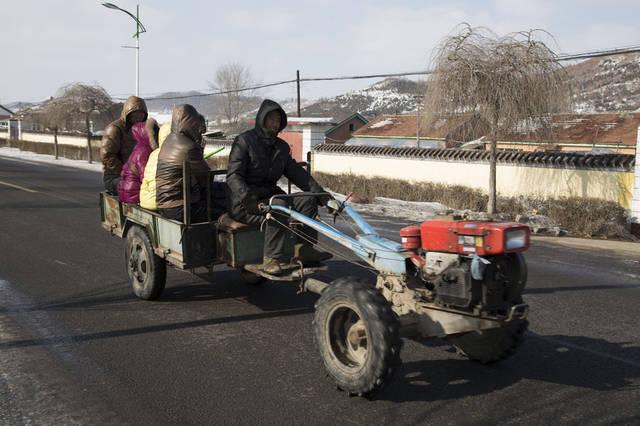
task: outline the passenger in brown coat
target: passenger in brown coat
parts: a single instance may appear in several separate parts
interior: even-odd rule
[[[184,220],[183,213],[184,204],[183,191],[183,165],[185,161],[189,162],[191,173],[191,221],[196,222],[206,221],[206,185],[210,169],[204,158],[202,143],[202,135],[206,129],[204,116],[203,118],[192,105],[184,104],[175,107],[172,114],[171,132],[162,145],[159,152],[156,173],[156,202],[159,212],[166,217],[180,221]]]
[[[136,123],[147,120],[147,108],[144,100],[135,96],[130,96],[124,104],[120,118],[108,125],[103,136],[101,149],[103,168],[103,178],[105,189],[113,194],[117,194],[117,187],[122,167],[129,157],[135,146],[136,142],[131,132],[131,126]]]

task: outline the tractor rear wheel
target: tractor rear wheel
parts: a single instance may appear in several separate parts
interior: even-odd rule
[[[482,330],[478,330],[458,335],[448,336],[448,340],[456,349],[458,353],[472,360],[485,364],[501,361],[514,353],[517,348],[521,344],[529,323],[526,319],[517,319],[502,324],[500,327]],[[522,295],[527,279],[527,266],[523,255],[519,253],[505,255],[490,259],[492,263],[488,268],[486,273],[492,275],[487,279],[504,281],[505,289],[505,297],[511,304],[518,304],[523,303]]]
[[[345,277],[333,281],[323,293],[317,303],[313,324],[315,340],[328,375],[334,380],[339,388],[351,394],[360,396],[369,395],[385,386],[399,365],[402,342],[399,333],[399,322],[388,302],[373,285],[357,278]]]

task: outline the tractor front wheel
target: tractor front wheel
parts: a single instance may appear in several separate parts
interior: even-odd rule
[[[323,293],[317,303],[313,326],[316,343],[328,374],[336,383],[339,388],[353,395],[368,395],[384,387],[390,379],[400,363],[400,352],[402,343],[399,333],[399,322],[388,302],[373,285],[357,278],[348,277],[334,280]]]

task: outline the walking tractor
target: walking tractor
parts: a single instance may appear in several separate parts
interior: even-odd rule
[[[315,307],[313,330],[319,352],[328,373],[340,389],[354,395],[368,395],[383,388],[399,367],[402,337],[444,337],[464,356],[482,363],[499,361],[514,351],[527,327],[528,305],[523,302],[522,295],[527,279],[527,269],[523,253],[529,246],[529,228],[521,224],[489,221],[470,221],[441,217],[400,229],[400,243],[382,237],[345,201],[330,200],[326,205],[330,213],[352,221],[357,227],[354,237],[319,219],[313,219],[272,201],[276,198],[286,198],[321,194],[299,193],[278,195],[261,207],[266,220],[276,220],[291,231],[289,253],[293,256],[293,237],[304,238],[303,225],[315,229],[329,241],[326,245],[341,247],[340,257],[348,255],[357,259],[359,265],[374,272],[377,277],[375,283],[353,277],[342,277],[328,283],[313,277],[315,273],[326,270],[324,265],[300,265],[281,276],[269,275],[260,269],[264,236],[259,227],[238,223],[224,213],[217,221],[190,224],[187,210],[185,223],[170,220],[138,206],[120,203],[117,198],[104,193],[101,197],[102,225],[113,234],[126,239],[126,263],[134,294],[143,299],[155,299],[162,293],[166,279],[166,264],[185,270],[222,264],[238,269],[243,279],[251,285],[267,280],[299,283],[301,290],[320,294]],[[185,167],[185,187],[189,188],[189,176]]]

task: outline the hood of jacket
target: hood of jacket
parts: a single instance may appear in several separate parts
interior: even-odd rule
[[[128,124],[127,119],[130,114],[136,111],[141,111],[145,113],[145,121],[148,113],[147,107],[145,101],[141,98],[134,96],[129,96],[125,102],[121,114],[121,118],[124,124]]]
[[[256,131],[262,136],[269,137],[269,134],[265,128],[264,124],[266,117],[270,112],[274,111],[278,111],[280,114],[280,126],[278,130],[278,133],[284,129],[287,125],[287,117],[286,113],[278,103],[274,101],[269,99],[265,99],[262,103],[260,107],[256,116],[255,127]]]
[[[200,142],[204,123],[204,119],[191,104],[184,104],[175,107],[172,114],[171,129],[172,133],[181,134],[198,143]]]

